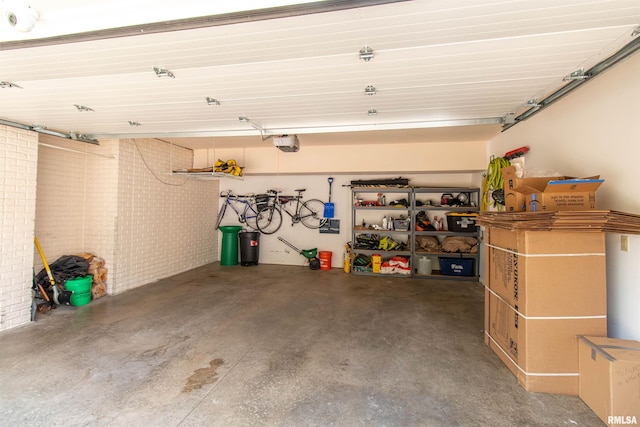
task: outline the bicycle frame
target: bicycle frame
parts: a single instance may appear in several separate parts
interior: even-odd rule
[[[301,223],[309,228],[318,228],[326,222],[326,219],[322,217],[324,210],[324,202],[317,199],[311,199],[303,200],[303,192],[306,190],[295,190],[299,193],[294,196],[278,196],[276,200],[280,210],[285,212],[291,219],[291,224],[292,226],[298,223]],[[293,203],[295,199],[295,203],[293,212],[286,208],[288,205]],[[321,205],[322,209],[315,209],[312,204],[317,204]]]
[[[216,228],[218,228],[226,212],[227,208],[231,207],[237,216],[239,223],[246,224],[253,229],[257,229],[256,225],[251,225],[250,220],[257,220],[258,216],[258,213],[252,205],[253,196],[243,196],[235,195],[229,192],[225,194],[221,193],[221,196],[225,198],[223,205],[220,210],[217,221]],[[239,203],[245,206],[240,210],[235,206]]]
[[[293,225],[301,221],[300,208],[301,204],[302,194],[298,194],[297,196],[278,196],[276,199],[276,203],[280,208],[280,210],[288,215],[291,219]],[[291,213],[287,208],[295,199],[295,206],[294,213]]]

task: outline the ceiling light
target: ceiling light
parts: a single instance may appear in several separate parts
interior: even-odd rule
[[[370,85],[366,87],[364,93],[365,91],[365,95],[369,95],[369,96],[377,94],[376,93],[376,89],[374,86]]]
[[[374,53],[373,49],[367,46],[364,46],[359,52],[359,58],[367,62],[374,58]]]
[[[367,113],[369,116],[373,116],[377,115],[377,110],[375,109],[369,109]]]
[[[95,111],[91,108],[86,106],[75,104],[74,105],[78,110],[78,111],[82,112]]]
[[[0,88],[18,88],[22,89],[22,87],[14,83],[6,81],[0,81]]]
[[[208,105],[220,105],[220,103],[219,101],[215,99],[210,97],[206,97],[206,101]]]
[[[247,117],[243,116],[239,116],[238,119],[241,122],[248,122],[250,121]]]
[[[170,71],[169,70],[155,67],[153,67],[154,72],[156,73],[157,77],[166,77],[175,78],[175,75]]]
[[[25,1],[13,0],[5,0],[4,3],[3,20],[13,29],[20,32],[28,32],[33,29],[39,17],[39,14],[37,10],[29,5]]]
[[[141,123],[134,121],[128,121],[129,125],[133,127],[136,127],[141,126]]]
[[[591,77],[589,74],[585,74],[584,69],[582,68],[580,69],[575,71],[571,73],[563,78],[563,81],[584,80],[585,80]]]

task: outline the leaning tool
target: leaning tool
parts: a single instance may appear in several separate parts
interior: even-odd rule
[[[317,248],[310,249],[306,250],[301,250],[294,246],[290,243],[281,237],[278,237],[278,239],[297,252],[302,255],[309,260],[309,268],[312,270],[316,270],[320,268],[320,260],[316,257],[317,253]]]
[[[52,290],[53,298],[50,297],[40,284],[37,285],[44,298],[49,303],[52,308],[55,308],[56,304],[61,305],[70,305],[70,300],[73,292],[68,290],[59,291],[58,287],[56,284],[54,276],[51,271],[43,251],[36,236],[34,236],[34,241],[44,265]]]
[[[43,263],[46,271],[53,291],[55,296],[56,291],[56,287],[55,280],[49,266],[42,249],[37,238],[34,235],[34,241]],[[49,297],[48,293],[46,292],[41,284],[36,284],[43,297],[49,304],[52,308],[56,308],[56,303],[54,303],[53,299]]]

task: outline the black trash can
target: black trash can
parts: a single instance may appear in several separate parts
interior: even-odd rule
[[[244,266],[254,265],[258,265],[259,257],[259,242],[260,232],[248,232],[244,231],[239,233],[240,250],[241,260],[241,265]]]

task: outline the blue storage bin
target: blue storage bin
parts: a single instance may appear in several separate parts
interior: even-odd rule
[[[442,275],[457,276],[474,276],[474,259],[464,258],[440,257],[439,260],[441,273]]]

